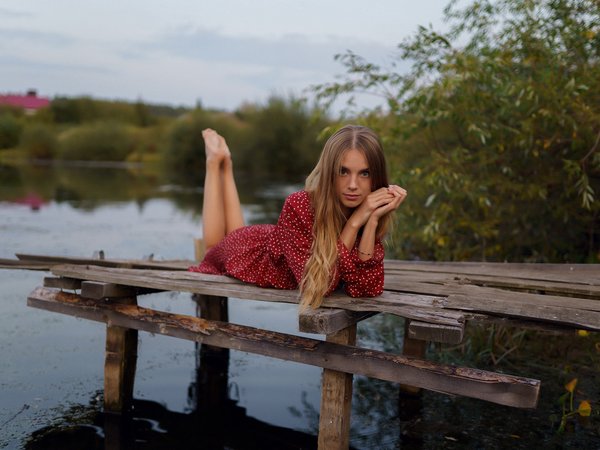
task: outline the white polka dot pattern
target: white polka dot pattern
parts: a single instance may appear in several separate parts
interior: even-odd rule
[[[276,225],[254,225],[243,227],[229,234],[217,245],[207,252],[204,259],[199,265],[190,267],[190,271],[231,276],[240,280],[263,287],[272,287],[282,289],[296,289],[299,285],[312,243],[312,229],[314,214],[307,191],[300,191],[288,196]],[[383,292],[384,276],[383,264],[384,250],[380,240],[376,241],[373,257],[364,262],[359,258],[357,250],[359,238],[351,251],[338,239],[338,260],[328,293],[341,286],[349,296],[356,297],[370,297],[379,295]]]

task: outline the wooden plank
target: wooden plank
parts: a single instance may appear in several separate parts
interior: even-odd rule
[[[18,253],[16,256],[20,262],[42,266],[48,269],[55,265],[64,264],[70,264],[85,265],[89,264],[106,267],[113,267],[134,268],[152,270],[186,270],[192,265],[197,264],[193,261],[185,260],[160,261],[144,260],[114,259],[103,259],[79,257],[22,254]]]
[[[520,294],[518,299],[507,300],[495,297],[493,293],[482,293],[478,298],[457,294],[450,294],[447,301],[447,307],[466,311],[481,312],[486,314],[523,319],[542,321],[595,331],[600,331],[600,312],[580,309],[550,306],[528,302],[526,297],[528,294]]]
[[[455,283],[466,285],[475,285],[483,287],[494,287],[523,292],[533,291],[534,293],[573,296],[594,299],[600,299],[600,285],[594,285],[587,283],[581,283],[573,281],[553,281],[529,279],[515,276],[496,277],[477,275],[467,275],[440,273],[410,272],[397,272],[386,275],[386,289],[406,291],[413,285],[419,286],[420,292],[430,292],[429,287]]]
[[[180,271],[162,271],[158,270],[148,271],[133,269],[110,268],[95,266],[61,265],[52,267],[52,274],[89,280],[166,290],[189,292],[208,295],[275,302],[299,303],[299,292],[295,290],[285,290],[262,288],[244,283],[230,277]],[[380,296],[373,298],[352,298],[340,293],[335,293],[325,299],[322,306],[357,311],[385,312],[417,320],[454,326],[464,327],[464,314],[439,307],[445,298],[392,292],[387,292]]]
[[[30,270],[47,270],[49,265],[45,264],[47,263],[30,261],[31,262],[25,262],[12,259],[0,258],[0,269],[12,269],[19,270],[17,269]]]
[[[557,325],[564,325],[594,330],[600,330],[600,302],[592,299],[535,294],[524,292],[513,292],[499,289],[453,283],[448,283],[444,285],[424,285],[419,286],[402,284],[403,289],[440,294],[445,293],[448,297],[439,303],[440,307],[452,310],[459,310],[466,313],[470,311],[490,315],[500,315],[527,320],[543,321]]]
[[[353,312],[342,309],[324,308],[308,309],[299,313],[299,331],[307,333],[323,334],[327,335],[335,333],[344,329],[376,314],[373,312]]]
[[[444,325],[434,324],[417,321],[410,321],[408,325],[408,338],[415,340],[429,341],[452,344],[458,344],[462,342],[464,335],[464,328],[460,327],[453,327]]]
[[[322,375],[318,443],[318,448],[322,450],[347,450],[349,446],[352,389],[353,375],[325,368]],[[337,344],[352,346],[356,345],[356,323],[335,333],[327,335],[326,341]]]
[[[566,296],[539,294],[528,292],[518,292],[495,288],[461,284],[449,282],[443,285],[436,284],[418,283],[411,284],[407,283],[400,283],[395,287],[392,281],[389,286],[385,286],[392,292],[397,292],[392,290],[398,288],[403,290],[400,292],[411,292],[424,295],[443,297],[444,299],[435,304],[436,306],[445,307],[449,307],[447,297],[451,295],[462,295],[471,298],[474,302],[482,296],[493,296],[498,299],[508,302],[519,302],[526,298],[528,303],[540,305],[554,306],[560,308],[585,310],[594,311],[600,311],[600,301],[588,298],[583,298]],[[485,308],[485,304],[482,300],[482,308]]]
[[[81,296],[85,298],[98,299],[111,298],[130,297],[136,295],[136,288],[110,283],[91,281],[81,281]]]
[[[82,289],[81,288],[82,281],[81,280],[65,277],[44,277],[43,281],[44,287],[65,289],[76,290]]]
[[[131,305],[122,305],[83,299],[77,295],[38,287],[27,297],[29,306],[129,328],[176,337],[209,344],[350,373],[354,373],[389,381],[407,384],[449,394],[466,396],[515,407],[534,408],[538,399],[540,384],[538,380],[468,368],[439,364],[373,350],[353,347],[233,324],[204,320],[200,318],[172,314]]]
[[[415,262],[393,260],[385,260],[384,265],[386,269],[386,273],[391,275],[396,272],[435,273],[445,273],[451,275],[461,274],[466,275],[509,276],[515,276],[527,279],[533,279],[549,281],[556,281],[577,282],[596,285],[600,284],[600,264],[545,264],[523,263],[480,263],[458,262],[433,262],[429,261]]]

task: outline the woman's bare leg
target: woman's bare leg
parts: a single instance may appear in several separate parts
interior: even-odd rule
[[[244,225],[242,212],[234,178],[230,152],[224,139],[213,130],[207,129],[202,132],[205,143],[206,155],[206,172],[204,189],[203,218],[203,233],[205,246],[207,250],[220,242],[226,234]]]
[[[225,216],[226,234],[244,226],[244,220],[238,193],[234,177],[231,157],[230,156],[223,161],[223,194]]]

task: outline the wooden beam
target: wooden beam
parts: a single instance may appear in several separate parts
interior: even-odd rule
[[[345,450],[349,448],[352,388],[353,374],[324,368],[322,376],[318,444],[318,448],[322,450]],[[356,343],[356,323],[326,337],[327,342],[353,347]]]
[[[445,343],[450,344],[458,344],[462,342],[464,335],[464,328],[448,326],[417,321],[409,321],[408,328],[408,339]]]
[[[0,263],[19,265],[19,264],[48,269],[56,265],[64,264],[89,265],[108,267],[134,268],[151,270],[155,269],[164,270],[186,270],[196,262],[185,260],[161,261],[119,259],[103,259],[79,257],[72,257],[45,255],[15,254],[19,261],[9,260],[0,260]]]
[[[43,284],[44,282],[44,287],[53,288],[67,289],[72,290],[77,290],[81,289],[82,280],[65,277],[44,277]]]
[[[538,380],[468,368],[439,364],[373,350],[353,347],[233,324],[209,321],[194,317],[172,314],[132,305],[121,305],[84,299],[74,294],[37,287],[28,297],[29,306],[129,328],[186,339],[194,341],[321,367],[349,373],[354,373],[389,381],[407,384],[444,393],[471,397],[505,405],[533,409],[537,403],[540,385]]]
[[[131,297],[136,295],[136,288],[110,283],[91,281],[82,281],[81,286],[81,296],[84,298],[97,299],[110,298]]]
[[[355,324],[376,314],[375,312],[355,312],[342,309],[324,308],[308,309],[299,313],[299,331],[307,333],[323,334],[327,335],[335,333]]]

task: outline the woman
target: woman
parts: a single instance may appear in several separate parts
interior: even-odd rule
[[[286,200],[276,225],[255,225],[245,227],[233,173],[231,156],[225,140],[212,129],[202,131],[206,150],[206,171],[203,212],[203,233],[207,252],[202,263],[189,269],[198,272],[228,275],[259,286],[286,289],[301,289],[301,308],[321,306],[322,299],[339,286],[351,297],[378,296],[383,290],[383,262],[384,252],[381,239],[387,230],[393,213],[408,194],[402,187],[388,184],[385,160],[380,142],[374,132],[366,127],[349,125],[340,129],[326,142],[318,163],[306,180],[305,189],[290,195]]]

